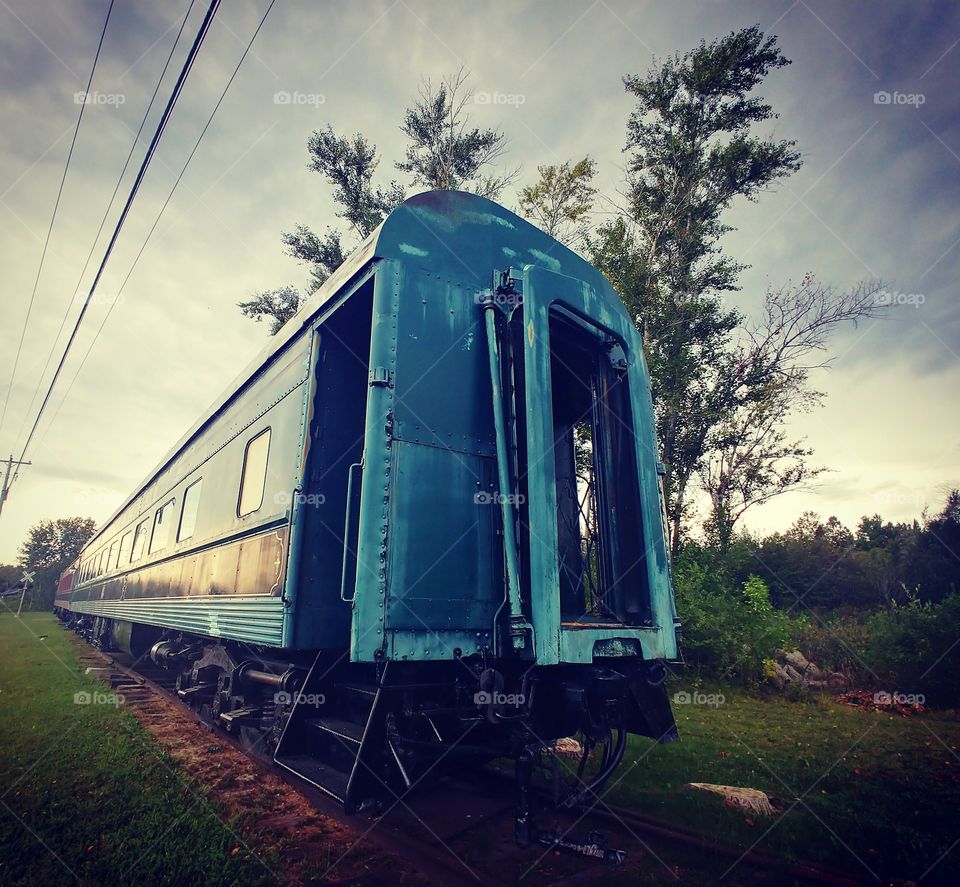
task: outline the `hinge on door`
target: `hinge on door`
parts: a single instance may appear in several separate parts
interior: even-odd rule
[[[500,288],[507,289],[515,293],[521,294],[523,289],[522,280],[522,269],[516,268],[512,266],[504,271],[496,273],[495,287]]]
[[[492,304],[504,311],[509,315],[522,301],[523,283],[521,270],[513,267],[504,270],[494,271],[492,291],[485,295],[481,301],[482,304]]]
[[[611,338],[605,341],[608,359],[611,366],[616,372],[623,372],[627,370],[627,364],[626,355],[621,345],[616,340]]]
[[[392,380],[390,370],[382,366],[378,366],[371,369],[369,373],[369,385],[372,387],[392,387]]]

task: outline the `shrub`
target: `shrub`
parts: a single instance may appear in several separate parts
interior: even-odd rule
[[[868,637],[868,631],[862,614],[835,612],[821,618],[817,617],[807,619],[796,640],[796,645],[808,659],[825,670],[841,672],[861,680],[869,673],[864,659]]]
[[[764,660],[773,656],[774,652],[785,645],[790,634],[790,618],[772,606],[767,586],[758,576],[749,576],[740,588],[723,580],[719,572],[702,563],[681,559],[677,566],[675,577],[678,613],[683,627],[683,654],[686,661],[697,669],[718,677],[752,683],[763,679]]]
[[[960,595],[953,594],[938,602],[919,601],[915,596],[905,604],[893,603],[867,613],[834,612],[819,620],[814,620],[800,633],[797,645],[809,659],[825,669],[844,672],[867,688],[925,696],[928,704],[960,707]]]
[[[886,689],[911,694],[921,693],[931,705],[960,705],[960,594],[951,594],[938,603],[922,602],[914,598],[904,605],[894,604],[867,617],[865,624],[867,639],[864,652],[864,659],[872,674]]]

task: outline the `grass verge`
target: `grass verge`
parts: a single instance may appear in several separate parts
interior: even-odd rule
[[[120,705],[111,704],[108,688],[83,674],[78,651],[50,614],[26,612],[20,621],[8,614],[0,615],[0,883],[15,885],[78,882],[89,884],[119,883],[237,885],[275,884],[268,861],[254,856],[245,846],[237,823],[222,819],[208,795],[209,788],[185,776],[147,734],[137,719]],[[74,694],[86,692],[99,702],[74,703]]]
[[[696,830],[723,843],[766,850],[786,859],[806,859],[843,868],[868,880],[892,878],[954,885],[960,878],[960,833],[955,812],[960,808],[960,722],[955,712],[930,712],[914,718],[860,710],[834,703],[828,696],[801,703],[772,696],[759,697],[730,687],[698,687],[700,702],[673,705],[682,741],[667,746],[632,737],[622,768],[616,774],[605,799]],[[784,801],[787,810],[773,817],[753,816],[726,806],[719,797],[682,788],[691,781],[758,788]],[[674,685],[670,696],[683,688]]]

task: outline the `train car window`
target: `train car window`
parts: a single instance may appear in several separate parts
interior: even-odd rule
[[[131,555],[131,563],[138,561],[143,556],[150,518],[145,518],[136,528],[134,534],[134,538]]]
[[[150,543],[149,550],[151,554],[165,548],[169,540],[170,530],[170,525],[172,521],[174,500],[172,499],[157,509],[154,518],[153,530]]]
[[[126,566],[130,561],[131,547],[131,543],[133,535],[132,531],[128,530],[121,538],[119,550],[118,562],[117,566]]]
[[[111,572],[116,569],[119,553],[119,541],[115,541],[109,546],[107,561],[107,572]]]
[[[198,479],[185,490],[179,526],[177,536],[177,541],[182,541],[191,538],[194,533],[202,483],[202,479]]]
[[[238,516],[242,517],[259,509],[262,504],[264,491],[270,440],[270,429],[268,428],[250,440],[247,444],[245,454],[238,505]]]

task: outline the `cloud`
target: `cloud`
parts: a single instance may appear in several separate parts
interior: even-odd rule
[[[823,381],[828,407],[796,425],[834,470],[814,494],[796,495],[757,512],[756,527],[785,526],[803,507],[857,517],[887,481],[927,491],[955,471],[957,453],[937,462],[950,440],[960,440],[956,406],[959,337],[957,304],[960,137],[955,92],[960,50],[947,51],[960,29],[960,10],[945,5],[788,3],[678,5],[665,16],[661,4],[605,0],[589,8],[578,2],[475,3],[402,2],[339,3],[277,4],[50,430],[42,424],[33,467],[22,474],[0,523],[0,560],[12,558],[30,523],[77,511],[67,479],[114,493],[132,488],[263,344],[266,329],[241,317],[235,303],[255,290],[306,280],[306,270],[284,254],[278,235],[300,221],[319,231],[336,222],[328,188],[306,165],[305,139],[328,122],[339,132],[365,131],[383,152],[380,181],[398,177],[391,163],[402,155],[401,112],[423,76],[437,78],[463,64],[472,71],[475,89],[524,96],[523,103],[475,105],[477,125],[500,125],[511,138],[510,164],[522,163],[527,183],[538,165],[591,154],[600,163],[600,189],[614,200],[622,183],[625,124],[631,105],[620,78],[647,69],[655,52],[662,56],[755,22],[774,26],[793,65],[773,73],[763,91],[781,115],[769,130],[798,142],[806,164],[785,186],[731,211],[727,250],[751,263],[736,303],[748,312],[758,306],[764,287],[812,271],[842,287],[876,274],[899,291],[924,293],[924,305],[837,338],[838,365]],[[75,116],[73,93],[83,87],[106,7],[95,0],[54,6],[11,0],[0,11],[0,104],[6,124],[0,132],[3,285],[0,297],[0,397],[5,392]],[[71,300],[89,247],[186,5],[116,4],[94,88],[126,97],[122,104],[87,106],[0,441],[0,453],[17,449],[33,391],[67,307],[68,330],[78,306]],[[100,289],[116,294],[172,184],[265,7],[265,0],[224,4],[192,73]],[[58,403],[110,305],[99,301],[90,311],[53,403]],[[876,105],[878,89],[925,95],[922,106]],[[177,68],[204,10],[197,3],[173,64]],[[323,102],[276,104],[280,90],[323,96]],[[906,514],[910,505],[893,504],[890,513]],[[169,94],[172,70],[159,96]]]

